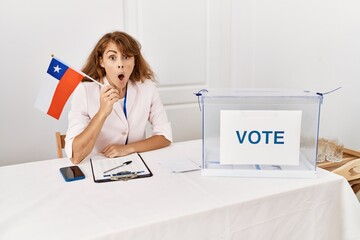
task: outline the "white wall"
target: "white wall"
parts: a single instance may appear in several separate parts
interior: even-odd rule
[[[65,0],[59,2],[40,0],[0,0],[0,53],[3,92],[0,96],[1,123],[0,128],[0,165],[56,158],[54,131],[66,131],[68,104],[59,122],[32,107],[38,92],[52,53],[77,68],[81,67],[97,40],[107,31],[124,30],[135,36],[142,44],[145,55],[158,74],[161,94],[174,129],[174,139],[178,141],[199,138],[201,133],[200,113],[193,92],[204,87],[268,87],[299,88],[315,91],[327,91],[342,85],[342,90],[325,97],[322,113],[321,133],[328,136],[338,136],[348,147],[360,149],[360,129],[357,125],[360,119],[359,79],[360,75],[360,31],[359,2],[351,0],[307,0],[303,1],[229,0],[151,0],[79,0],[75,1]]]
[[[56,152],[54,132],[58,130],[64,132],[67,127],[67,119],[66,108],[59,121],[58,121],[41,112],[33,107],[36,98],[44,75],[53,54],[69,63],[76,68],[81,68],[97,40],[106,32],[123,28],[122,1],[116,0],[105,0],[99,1],[79,0],[75,1],[69,0],[56,1],[38,0],[0,0],[0,30],[1,34],[0,41],[0,61],[2,90],[0,104],[1,119],[0,130],[0,165],[12,164],[30,161],[49,159],[57,157]]]
[[[337,137],[347,147],[360,150],[360,110],[360,2],[351,0],[303,0],[299,1],[265,0],[254,0],[252,1],[233,1],[232,10],[232,50],[231,81],[233,87],[245,87],[294,88],[305,89],[317,92],[326,92],[341,86],[342,89],[329,95],[325,95],[321,114],[320,135],[327,137]]]
[[[159,88],[161,97],[173,127],[173,141],[181,141],[201,138],[202,131],[201,120],[201,113],[194,93],[209,86],[218,86],[225,87],[230,85],[229,73],[230,32],[229,15],[231,8],[231,0],[181,0],[133,0],[125,1],[126,10],[125,25],[126,30],[138,39],[142,44],[144,54],[156,73],[160,83]]]
[[[228,26],[228,21],[222,21],[222,16],[229,11],[230,1],[213,0],[215,1],[201,0],[194,2],[190,0],[156,0],[150,1],[144,0],[102,1],[92,0],[72,1],[68,0],[60,2],[35,0],[30,3],[24,0],[10,1],[0,0],[1,21],[0,30],[3,35],[1,49],[3,80],[12,91],[5,91],[0,104],[2,114],[0,154],[0,165],[10,164],[56,158],[54,131],[65,132],[67,127],[67,115],[69,104],[65,108],[59,122],[34,108],[33,106],[52,53],[78,69],[83,65],[86,58],[97,41],[106,31],[123,30],[131,34],[141,42],[144,54],[158,76],[160,92],[171,122],[175,141],[201,138],[201,116],[194,93],[208,85],[213,80],[214,84],[224,86],[229,80],[218,82],[219,76],[228,76],[228,67],[220,68],[221,63],[229,62],[228,58],[218,46],[226,46],[226,41],[220,33],[227,32],[223,26]],[[225,11],[219,11],[223,6]]]

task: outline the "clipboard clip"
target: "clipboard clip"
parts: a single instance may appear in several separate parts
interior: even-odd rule
[[[133,179],[138,177],[138,174],[137,173],[125,171],[126,172],[121,172],[121,174],[111,176],[110,179],[112,181],[125,181]]]

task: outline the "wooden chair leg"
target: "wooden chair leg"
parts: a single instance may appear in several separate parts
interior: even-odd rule
[[[354,184],[351,186],[355,194],[360,191],[360,184]]]
[[[55,134],[56,138],[57,150],[58,156],[59,158],[63,158],[62,147],[62,141],[60,132],[56,132]]]

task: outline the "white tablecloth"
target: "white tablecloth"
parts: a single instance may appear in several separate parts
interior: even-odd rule
[[[60,167],[71,165],[69,159],[57,159],[0,167],[0,239],[8,240],[15,239],[133,239],[159,240],[166,239],[212,240],[233,239],[322,239],[326,240],[353,239],[360,240],[360,205],[346,181],[341,177],[319,169],[317,179],[268,179],[224,177],[202,177],[200,171],[181,173],[172,173],[160,162],[175,159],[188,158],[201,163],[201,140],[176,143],[167,148],[141,154],[155,176],[149,178],[132,180],[125,182],[93,183],[89,161],[85,161],[79,165],[86,175],[86,179],[73,182],[65,182],[59,171]]]

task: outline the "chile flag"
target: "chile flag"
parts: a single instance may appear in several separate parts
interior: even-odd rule
[[[82,74],[69,67],[60,61],[54,58],[52,58],[49,66],[47,71],[48,75],[41,89],[35,104],[35,108],[36,107],[56,119],[59,119],[65,105],[72,93],[84,77]]]

